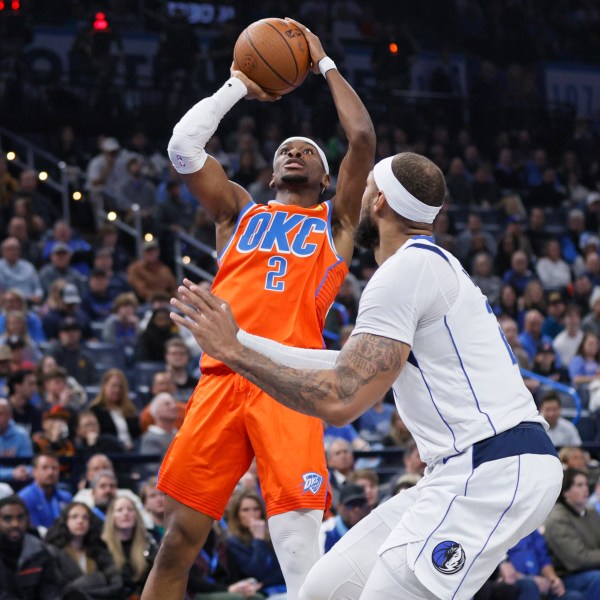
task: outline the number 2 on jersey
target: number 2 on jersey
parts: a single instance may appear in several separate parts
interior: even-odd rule
[[[269,258],[267,265],[273,270],[268,271],[266,276],[265,287],[268,290],[282,292],[285,288],[285,283],[283,280],[287,272],[287,261],[284,257],[278,256],[273,256]]]

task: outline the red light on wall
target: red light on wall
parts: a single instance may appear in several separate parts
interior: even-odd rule
[[[20,1],[18,0],[12,0],[11,5],[12,10],[14,11],[18,11],[20,8]]]
[[[5,8],[5,4],[4,2],[0,0],[0,11],[3,11]]]
[[[392,43],[389,44],[389,52],[394,55],[398,53],[398,46],[397,44],[392,42]]]
[[[108,23],[107,21],[104,13],[98,12],[100,13],[96,13],[94,21],[93,26],[94,29],[100,31],[108,29]]]

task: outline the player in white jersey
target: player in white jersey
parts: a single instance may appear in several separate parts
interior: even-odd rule
[[[484,296],[452,255],[436,246],[430,237],[434,218],[442,206],[445,190],[443,174],[430,160],[412,153],[403,153],[379,162],[367,180],[356,243],[373,248],[380,267],[363,291],[354,333],[341,352],[294,349],[239,331],[226,303],[186,281],[173,303],[186,317],[171,314],[174,320],[189,328],[204,349],[287,406],[337,425],[353,421],[392,386],[399,411],[427,464],[425,476],[416,486],[387,501],[356,525],[313,567],[301,591],[302,599],[469,599],[480,588],[509,549],[543,522],[559,494],[563,472],[541,416],[522,380],[518,365]]]

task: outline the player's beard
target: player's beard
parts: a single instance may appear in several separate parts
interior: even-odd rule
[[[369,208],[361,208],[360,220],[354,234],[354,241],[356,245],[366,250],[375,250],[379,245],[379,232],[375,223],[369,213]]]
[[[304,183],[308,182],[308,174],[291,173],[293,174],[286,174],[281,176],[281,181],[288,183]]]

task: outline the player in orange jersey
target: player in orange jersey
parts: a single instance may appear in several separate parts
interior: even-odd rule
[[[335,198],[320,203],[321,195],[331,182],[325,153],[311,140],[295,136],[284,141],[275,153],[271,185],[275,198],[267,205],[256,205],[244,189],[228,180],[220,164],[203,149],[227,111],[243,97],[269,101],[275,99],[237,70],[221,89],[192,108],[175,127],[169,146],[170,160],[215,222],[219,270],[212,287],[214,294],[227,299],[240,325],[247,331],[292,346],[323,348],[322,331],[326,315],[348,270],[353,251],[353,233],[359,219],[362,192],[374,159],[375,137],[372,122],[362,102],[325,53],[318,38],[295,20],[307,38],[314,72],[321,72],[329,85],[341,124],[348,139],[348,150],[340,166]],[[317,536],[329,493],[321,421],[287,409],[218,361],[206,355],[201,358],[201,379],[188,405],[185,421],[167,454],[160,471],[158,487],[166,493],[166,533],[143,595],[143,600],[181,599],[184,595],[188,570],[203,544],[214,519],[220,519],[234,487],[256,455],[258,472],[267,509],[270,534],[286,581],[289,600],[295,600],[305,576],[319,556]]]

